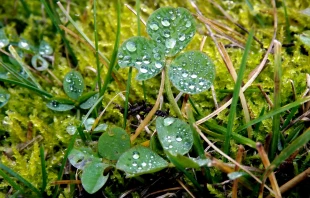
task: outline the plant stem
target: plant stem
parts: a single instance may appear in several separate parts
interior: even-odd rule
[[[168,100],[172,108],[176,114],[179,119],[183,119],[183,117],[180,109],[176,102],[175,102],[173,94],[171,88],[170,80],[169,79],[168,72],[170,65],[170,64],[167,60],[165,71],[166,69],[165,76],[165,88]]]
[[[98,36],[97,27],[96,10],[96,0],[94,0],[93,5],[94,9],[93,11],[94,23],[94,27],[95,43],[95,49],[96,53],[95,54],[96,58],[97,72],[97,81],[99,92],[101,91],[101,79],[100,75],[101,69],[99,61],[99,57],[98,42]]]

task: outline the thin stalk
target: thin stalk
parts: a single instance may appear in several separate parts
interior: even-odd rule
[[[236,159],[236,163],[237,161],[240,165],[242,161],[242,157],[245,149],[244,148],[242,145],[239,145],[237,154]],[[237,179],[235,179],[233,183],[232,192],[232,198],[236,198],[238,197],[237,192],[238,192],[238,188],[239,178]],[[235,167],[234,171],[237,171],[235,172],[239,171],[240,167],[236,166]]]
[[[240,67],[238,74],[238,77],[234,87],[234,91],[233,95],[232,102],[230,109],[229,117],[228,118],[227,131],[225,139],[224,148],[224,152],[225,154],[229,154],[230,143],[231,135],[235,118],[236,109],[242,82],[243,76],[245,71],[247,58],[249,54],[250,49],[253,38],[253,34],[254,34],[253,30],[251,30],[248,37],[245,48]]]
[[[60,34],[62,38],[69,53],[72,57],[73,64],[76,66],[78,63],[78,61],[68,41],[65,36],[64,32],[60,29],[59,24],[60,26],[60,21],[53,13],[46,1],[47,0],[40,0],[42,4],[43,4],[46,11],[53,23],[56,29]]]
[[[0,81],[5,82],[7,82],[13,84],[19,85],[19,86],[27,88],[35,92],[41,96],[43,95],[44,96],[49,97],[47,98],[51,98],[54,96],[45,91],[41,90],[36,87],[26,84],[17,81],[4,78],[0,78]]]
[[[166,63],[166,69],[165,67],[166,72],[165,77],[165,89],[167,96],[169,102],[172,108],[176,114],[179,119],[183,119],[183,117],[180,109],[176,102],[175,102],[173,94],[171,88],[171,86],[169,78],[167,71],[169,70],[170,64],[171,63]]]
[[[281,101],[280,93],[281,89],[281,78],[282,74],[281,67],[281,43],[276,40],[274,42],[274,56],[275,60],[274,65],[275,63],[274,74],[274,102],[273,100],[274,106],[274,110],[280,109]],[[278,149],[277,150],[280,136],[280,113],[273,115],[273,119],[272,136],[271,145],[269,153],[269,157],[271,161],[274,159]]]
[[[95,53],[97,69],[97,81],[99,92],[101,91],[101,76],[100,78],[101,69],[99,61],[99,57],[98,42],[98,37],[97,26],[96,9],[96,0],[94,0],[93,4],[94,10],[93,9],[94,24],[94,28],[95,44],[95,49],[96,53]]]
[[[31,81],[24,76],[19,73],[12,68],[13,67],[8,66],[1,61],[0,60],[0,65],[1,65],[11,74],[17,79],[22,82],[23,82],[32,86],[35,86]]]
[[[42,90],[42,88],[35,78],[32,74],[28,68],[24,63],[22,59],[21,59],[16,51],[12,45],[10,45],[9,48],[9,50],[11,54],[16,60],[20,65],[26,72],[27,74],[35,85],[40,89]]]
[[[5,173],[5,172],[0,169],[0,176],[7,182],[16,190],[21,192],[22,194],[23,192],[23,190],[13,179],[12,180],[10,176]]]
[[[130,67],[129,70],[127,78],[128,78],[127,81],[126,89],[125,98],[124,114],[123,128],[125,129],[126,127],[127,122],[128,110],[129,97],[131,84],[132,74],[132,67]]]
[[[68,19],[71,23],[81,35],[92,47],[93,48],[95,49],[95,45],[93,43],[79,27],[74,21],[71,17],[67,12],[61,3],[61,2],[58,1],[57,3],[62,12]],[[99,50],[98,53],[109,65],[110,63],[110,62]],[[40,0],[43,1],[45,0]]]

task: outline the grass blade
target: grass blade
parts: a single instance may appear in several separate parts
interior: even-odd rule
[[[5,78],[1,78],[0,76],[0,81],[5,82],[7,82],[13,84],[19,85],[19,86],[27,88],[35,92],[39,95],[41,96],[45,96],[49,98],[52,98],[53,96],[47,92],[27,84],[13,80],[12,80]]]
[[[3,179],[9,183],[12,187],[18,191],[21,191],[19,192],[23,193],[23,189],[12,179],[10,179],[12,178],[0,169],[0,177],[1,175]]]
[[[44,152],[44,148],[41,144],[40,149],[40,157],[41,161],[42,177],[42,181],[41,194],[43,195],[45,191],[47,184],[47,174],[45,160]]]
[[[249,126],[256,124],[262,121],[275,115],[279,113],[281,113],[285,111],[300,105],[310,100],[310,96],[303,98],[295,101],[295,102],[290,103],[280,108],[273,110],[262,116],[253,120],[250,122],[242,126],[237,129],[236,130],[237,133],[245,129]]]
[[[274,65],[275,63],[274,74],[274,85],[275,83],[274,90],[274,110],[280,109],[281,101],[280,93],[281,89],[281,78],[282,74],[281,67],[281,43],[276,40],[274,42],[274,56],[275,60]],[[280,135],[280,113],[273,115],[272,137],[271,141],[271,145],[269,153],[269,160],[273,160],[277,152]]]
[[[95,53],[97,69],[97,81],[99,82],[97,82],[99,90],[100,93],[101,89],[101,76],[100,78],[101,69],[99,61],[99,55],[98,42],[98,38],[97,23],[96,12],[97,14],[96,9],[96,0],[94,0],[93,4],[94,10],[93,9],[94,23],[94,27],[95,43],[95,49],[96,53]]]
[[[20,81],[28,84],[33,86],[35,85],[24,76],[19,73],[14,69],[12,67],[8,66],[4,63],[1,61],[0,60],[0,65],[1,65],[10,73],[17,79]]]
[[[66,38],[64,33],[62,29],[60,29],[59,25],[61,24],[59,19],[56,14],[55,16],[53,13],[46,1],[47,0],[40,0],[42,4],[43,4],[46,11],[53,23],[57,30],[60,34],[64,42],[66,47],[67,47],[68,51],[72,58],[72,61],[74,66],[78,65],[78,61],[70,45],[68,40]]]
[[[236,109],[242,82],[243,77],[245,70],[247,58],[250,50],[251,45],[253,38],[253,34],[254,34],[253,30],[251,30],[248,37],[245,48],[237,78],[235,85],[233,94],[232,103],[230,109],[228,120],[227,129],[224,146],[224,152],[225,154],[229,154],[230,142],[234,122],[235,118]]]
[[[25,179],[20,175],[8,167],[1,163],[0,164],[0,169],[1,169],[5,171],[14,177],[21,182],[31,190],[36,193],[40,198],[41,196],[41,194],[39,190],[33,186],[30,182]]]

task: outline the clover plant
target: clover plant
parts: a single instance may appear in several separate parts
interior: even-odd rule
[[[139,36],[130,38],[123,43],[119,49],[118,56],[118,62],[120,67],[135,67],[139,71],[136,77],[137,80],[146,80],[154,77],[166,67],[168,71],[169,78],[175,87],[180,91],[190,94],[197,94],[209,89],[213,82],[215,77],[215,71],[214,66],[210,58],[204,53],[197,51],[191,51],[175,56],[187,46],[194,36],[196,29],[195,21],[190,12],[184,8],[179,8],[165,7],[157,10],[150,16],[147,22],[147,32],[151,39]],[[169,63],[169,57],[174,57],[171,63]]]
[[[84,81],[82,76],[78,71],[72,70],[66,74],[64,79],[63,82],[63,87],[66,94],[69,98],[70,99],[64,98],[53,98],[47,103],[47,107],[53,110],[58,111],[65,111],[70,110],[78,106],[83,109],[88,109],[92,107],[99,97],[99,93],[95,92],[89,92],[85,94],[83,94],[84,88]]]

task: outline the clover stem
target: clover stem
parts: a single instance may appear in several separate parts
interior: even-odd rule
[[[166,69],[165,76],[165,88],[168,100],[172,108],[176,114],[178,118],[183,120],[183,117],[181,111],[179,107],[174,99],[173,92],[172,94],[171,86],[168,74],[168,71],[170,66],[170,62],[169,59],[166,63],[165,71]]]

